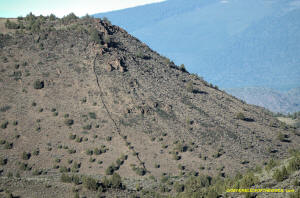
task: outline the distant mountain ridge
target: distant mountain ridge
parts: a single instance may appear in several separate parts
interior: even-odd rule
[[[300,110],[300,87],[292,89],[287,92],[282,92],[267,88],[264,88],[253,87],[249,88],[238,88],[226,89],[226,93],[227,92],[243,100],[249,102],[247,103],[252,104],[264,107],[274,112],[278,112],[286,114],[289,113],[293,113]]]
[[[108,17],[113,23],[125,28],[130,33],[137,37],[160,53],[169,57],[178,64],[184,63],[189,70],[202,76],[207,80],[223,88],[250,87],[266,87],[278,90],[288,90],[299,86],[300,72],[299,62],[300,46],[300,9],[300,1],[282,0],[277,1],[265,0],[240,1],[236,0],[225,1],[215,0],[202,1],[184,0],[168,0],[168,1],[117,11],[93,15],[97,17]]]

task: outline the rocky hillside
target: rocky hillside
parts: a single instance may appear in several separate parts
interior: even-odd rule
[[[205,175],[226,177],[262,164],[272,158],[280,159],[288,156],[287,151],[292,148],[299,149],[300,137],[298,131],[280,122],[263,108],[247,104],[220,90],[195,75],[189,74],[184,67],[179,67],[167,58],[160,55],[118,26],[111,25],[109,21],[86,17],[79,19],[71,14],[61,19],[57,19],[53,16],[47,17],[29,15],[14,22],[4,20],[0,21],[6,24],[7,34],[0,34],[0,91],[0,105],[1,181],[1,189],[26,197],[51,197],[56,196],[69,197],[74,193],[79,193],[90,197],[97,196],[89,190],[98,190],[106,195],[117,194],[126,197],[143,189],[159,189],[160,181],[165,182],[172,177],[181,193],[180,183],[189,175]],[[161,190],[163,195],[167,193],[176,194],[177,190]],[[112,183],[108,183],[103,176],[111,176]],[[75,182],[76,187],[62,182]],[[117,182],[120,174],[123,184]]]
[[[216,84],[221,88],[256,87],[266,87],[278,90],[288,90],[299,86],[299,71],[300,35],[300,25],[299,21],[300,15],[300,5],[298,0],[246,0],[242,1],[236,0],[208,0],[204,1],[184,0],[167,0],[162,2],[104,13],[95,14],[94,17],[107,17],[114,23],[124,28],[131,34],[137,37],[155,50],[173,59],[178,64],[185,64],[189,70],[202,76],[211,83]]]

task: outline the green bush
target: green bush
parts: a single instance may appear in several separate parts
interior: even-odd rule
[[[13,147],[13,143],[7,142],[6,142],[4,146],[5,149],[12,149]]]
[[[69,24],[78,19],[78,17],[73,13],[71,13],[67,15],[62,18],[61,17],[61,22],[64,24]]]
[[[187,91],[192,93],[194,90],[193,86],[193,82],[191,81],[189,81],[186,86],[186,89]]]
[[[209,190],[208,195],[207,193],[207,198],[218,198],[219,197],[218,193],[214,190]]]
[[[239,112],[236,116],[237,119],[241,120],[245,120],[245,117],[243,113]]]
[[[294,173],[292,172],[300,170],[300,156],[298,156],[293,158],[288,162],[287,169],[289,173]]]
[[[164,185],[160,185],[159,188],[160,192],[165,193],[165,192],[169,192],[169,191],[168,187]]]
[[[20,29],[20,25],[14,22],[11,22],[8,18],[5,23],[5,27],[9,29]]]
[[[135,167],[135,172],[140,176],[144,176],[146,173],[146,169],[145,169],[141,167],[137,167],[136,169]]]
[[[258,183],[259,180],[258,179],[253,173],[249,173],[247,174],[242,178],[240,183],[241,187],[245,188],[249,188],[254,185]]]
[[[8,161],[7,158],[0,157],[0,165],[2,165],[2,166],[7,164]]]
[[[89,112],[89,117],[92,119],[96,119],[96,114],[93,112]]]
[[[82,180],[84,187],[85,187],[90,190],[96,191],[98,188],[98,183],[94,178],[90,177],[83,177],[83,182]]]
[[[107,149],[108,150],[105,146],[106,145],[101,145],[101,149],[100,147],[101,153],[106,153]]]
[[[52,21],[56,20],[56,16],[54,14],[50,14],[49,19],[51,21]]]
[[[128,159],[128,156],[123,154],[122,153],[120,158],[123,162],[124,161]]]
[[[138,58],[144,59],[146,57],[142,51],[138,51],[136,55]]]
[[[178,167],[180,170],[184,170],[185,168],[185,166],[184,166],[180,164],[179,163]]]
[[[76,137],[76,142],[81,143],[83,139],[83,137]]]
[[[61,179],[61,182],[67,183],[71,183],[72,181],[72,177],[64,173],[61,175],[60,181]]]
[[[6,192],[5,194],[5,198],[14,198],[13,194],[9,192]],[[11,178],[12,177],[12,173],[10,171],[8,177]]]
[[[90,34],[90,39],[96,43],[98,44],[102,44],[101,43],[100,37],[98,31],[94,28],[92,28],[89,30]]]
[[[66,119],[64,123],[68,126],[70,126],[74,124],[74,120],[72,119],[67,119],[67,121]]]
[[[25,160],[29,160],[31,156],[31,153],[23,152],[22,155],[22,159]]]
[[[110,165],[106,170],[106,175],[113,175],[113,174],[115,170],[115,166],[114,165]]]
[[[177,182],[174,184],[174,188],[176,192],[183,192],[184,190],[184,184],[181,184]]]
[[[80,196],[78,192],[75,192],[74,198],[80,198]]]
[[[279,132],[277,136],[277,139],[282,142],[286,141],[285,140],[285,135],[283,133]]]
[[[121,188],[122,187],[122,183],[120,175],[116,173],[113,173],[113,174],[111,178],[111,187],[114,188]]]
[[[273,159],[269,159],[271,160],[267,163],[266,168],[265,166],[266,171],[270,171],[270,170],[278,165],[278,162]]]
[[[300,180],[298,180],[297,178],[293,181],[293,185],[296,186],[300,186]]]
[[[61,165],[60,170],[61,173],[70,172],[70,168],[64,167],[66,166],[62,166]]]
[[[77,185],[81,184],[80,177],[76,175],[73,175],[72,178],[72,182],[76,185]]]
[[[111,141],[112,139],[112,137],[111,136],[107,136],[106,139],[107,141]]]
[[[106,17],[103,17],[102,21],[103,19],[103,23],[104,22],[108,24],[108,25],[112,25],[111,24],[110,20]]]
[[[11,110],[11,106],[7,105],[0,107],[0,112],[5,112],[9,110],[10,108]]]
[[[34,88],[36,89],[40,89],[44,88],[44,81],[38,80],[37,79],[34,83]]]
[[[83,129],[86,130],[90,130],[92,127],[92,125],[90,124],[83,126]]]
[[[93,155],[93,150],[89,149],[87,151],[86,149],[86,154],[89,155]]]
[[[173,159],[176,160],[180,160],[181,158],[181,156],[180,156],[175,153],[173,155]]]
[[[75,169],[79,169],[81,167],[81,163],[74,162],[72,168]]]
[[[6,129],[9,123],[10,122],[6,121],[2,123],[1,126],[2,129]]]
[[[81,167],[81,163],[74,162],[71,170],[73,172],[79,172],[79,168]]]
[[[175,148],[175,151],[182,152],[186,152],[188,150],[188,146],[184,144],[180,143],[178,143]]]
[[[179,67],[180,70],[184,72],[188,72],[187,71],[184,64],[181,64]]]
[[[8,172],[7,175],[8,178],[12,178],[13,177],[13,173],[12,172]]]
[[[94,152],[95,155],[100,155],[102,153],[101,150],[102,149],[95,148],[93,152]]]
[[[116,162],[117,166],[121,167],[120,166],[125,162],[123,160],[119,159],[117,159]]]
[[[289,175],[287,170],[285,166],[283,166],[281,170],[277,169],[275,171],[273,175],[273,178],[278,182],[279,182],[283,181],[288,178]]]
[[[36,170],[33,171],[32,174],[33,175],[35,176],[40,175],[44,172],[41,170],[36,169]]]
[[[104,43],[109,44],[110,44],[111,40],[109,35],[107,34],[106,33],[103,37],[103,39]]]
[[[69,137],[69,139],[74,140],[76,138],[76,134],[70,134]]]
[[[109,179],[105,176],[104,176],[101,182],[103,187],[106,188],[110,188],[111,186],[111,180]]]
[[[76,149],[68,149],[68,153],[71,154],[72,154],[76,153]]]

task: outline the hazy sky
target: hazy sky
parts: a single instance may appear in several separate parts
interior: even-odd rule
[[[59,17],[69,14],[70,12],[74,12],[78,16],[82,16],[86,14],[92,14],[114,10],[122,9],[130,7],[164,1],[162,0],[0,0],[0,17],[11,17],[26,16],[30,12],[36,15],[48,15],[52,13]]]

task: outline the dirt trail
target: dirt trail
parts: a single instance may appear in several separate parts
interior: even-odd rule
[[[99,54],[97,52],[93,60],[93,72],[96,78],[96,82],[100,93],[100,96],[101,102],[107,113],[109,118],[113,123],[116,131],[123,140],[123,138],[120,128],[119,128],[117,123],[112,117],[111,113],[108,108],[105,102],[103,97],[103,93],[102,88],[99,82],[99,78],[96,72],[96,60]],[[139,155],[136,155],[137,158],[140,163],[146,171],[148,171],[147,170],[144,163],[143,162],[140,158]],[[138,153],[133,146],[133,152],[134,152]]]

